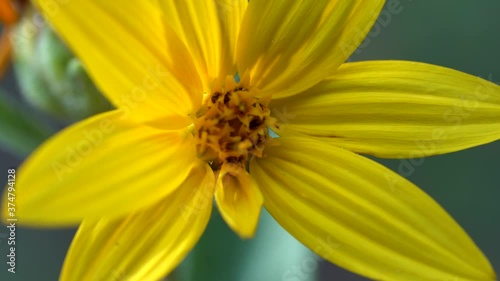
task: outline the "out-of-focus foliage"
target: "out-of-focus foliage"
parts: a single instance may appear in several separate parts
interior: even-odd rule
[[[16,102],[7,96],[5,92],[0,92],[0,146],[7,148],[14,153],[21,156],[26,156],[52,134],[55,131],[43,123],[39,122],[31,113],[25,110]]]
[[[185,281],[258,281],[313,281],[318,280],[318,270],[320,259],[283,229],[277,223],[267,212],[263,209],[255,238],[242,241],[235,233],[230,230],[215,208],[208,227],[200,241],[173,276],[174,280]]]
[[[36,26],[29,20],[23,19],[11,36],[14,49],[14,67],[23,96],[32,105],[56,117],[75,121],[111,109],[111,106],[91,81],[80,62],[62,42],[48,25]]]

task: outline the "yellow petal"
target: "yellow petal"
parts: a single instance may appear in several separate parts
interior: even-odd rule
[[[300,95],[278,101],[274,106],[288,115],[288,128],[315,136],[325,137],[341,146],[353,151],[375,155],[380,157],[403,158],[415,158],[461,150],[500,139],[500,87],[483,79],[450,69],[427,64],[401,61],[373,61],[343,64],[336,74]]]
[[[219,77],[223,78],[229,75],[233,75],[237,73],[236,58],[236,45],[240,30],[242,20],[248,5],[248,0],[215,0],[217,8],[221,33],[221,51]]]
[[[254,180],[243,167],[225,163],[222,167],[216,184],[215,197],[219,210],[222,216],[231,229],[237,233],[241,238],[250,238],[254,236],[257,226],[263,201],[262,195]]]
[[[196,110],[201,102],[202,89],[200,81],[190,57],[177,53],[169,53],[168,49],[177,49],[177,46],[170,46],[166,39],[166,34],[159,6],[153,1],[144,1],[136,0],[123,2],[117,1],[91,1],[83,0],[61,1],[40,1],[35,1],[41,9],[45,16],[85,65],[92,79],[114,105],[136,112],[133,116],[142,119],[152,119],[156,117],[175,113],[185,116]],[[178,59],[184,60],[181,69]],[[191,74],[185,77],[186,71]]]
[[[114,219],[84,220],[77,233],[67,255],[61,276],[61,281],[100,280],[159,280],[170,272],[179,264],[200,238],[209,220],[212,208],[214,183],[214,176],[207,164],[196,168],[178,190],[154,205],[143,210],[119,219]]]
[[[38,148],[23,164],[18,171],[16,186],[16,215],[22,224],[36,226],[61,226],[79,223],[84,217],[118,216],[149,205],[174,191],[185,179],[191,169],[197,162],[194,145],[188,135],[182,135],[181,130],[173,130],[167,131],[128,122],[119,110],[99,115],[76,124],[64,130]],[[7,206],[7,195],[2,200]],[[6,207],[2,217],[7,218]]]
[[[176,1],[162,0],[160,2],[163,9],[166,24],[180,37],[182,42],[188,48],[189,52],[195,59],[196,68],[203,80],[206,92],[211,90],[211,85],[214,79],[218,77],[224,78],[228,75],[234,75],[236,72],[235,59],[235,46],[242,18],[248,2],[247,0],[217,0],[213,1],[199,0]]]
[[[477,281],[496,280],[491,265],[474,243],[456,222],[431,198],[415,186],[390,170],[366,158],[316,139],[284,135],[279,138],[283,145],[266,149],[267,156],[251,163],[250,172],[261,188],[265,202],[265,207],[280,224],[296,238],[325,259],[354,272],[376,280],[432,281],[437,280]]]
[[[237,46],[237,57],[239,74],[250,71],[252,85],[269,92],[276,98],[293,95],[307,89],[331,74],[349,57],[366,36],[384,4],[384,0],[373,0],[339,1],[327,0],[305,1],[284,1],[252,0],[244,17]]]

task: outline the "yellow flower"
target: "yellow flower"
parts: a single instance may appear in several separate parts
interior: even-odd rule
[[[421,157],[456,151],[500,139],[500,89],[494,84],[454,70],[426,64],[401,61],[374,61],[343,64],[375,21],[385,1],[328,1],[243,0],[123,1],[40,1],[37,5],[85,64],[96,83],[116,106],[116,110],[95,116],[66,129],[41,146],[18,170],[16,204],[19,223],[36,226],[67,226],[83,221],[67,256],[60,280],[157,280],[175,268],[199,239],[210,217],[213,196],[223,217],[230,227],[243,238],[253,237],[262,204],[286,230],[322,257],[347,269],[376,280],[496,280],[495,274],[488,261],[460,226],[431,198],[404,178],[357,153],[393,158]],[[241,76],[239,83],[232,78],[238,72]]]

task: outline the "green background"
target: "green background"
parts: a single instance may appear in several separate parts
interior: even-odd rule
[[[396,59],[420,61],[450,67],[494,81],[500,81],[500,1],[463,1],[399,0],[401,13],[394,13],[380,22],[380,34],[370,34],[368,39],[351,59],[355,61],[381,59]],[[462,225],[488,257],[496,270],[500,271],[500,141],[461,152],[419,160],[408,178],[431,195]],[[302,275],[296,275],[297,280],[311,280],[317,273],[321,280],[367,280],[319,260],[319,267],[308,271],[312,256],[269,219],[263,220],[268,232],[251,241],[241,242],[216,218],[194,254],[184,268],[195,268],[193,275],[184,277],[194,280],[212,280],[202,274],[209,270],[217,272],[219,277],[213,280],[246,280],[264,281],[285,280],[283,273],[293,267],[302,268]],[[7,229],[3,226],[0,230],[0,280],[56,280],[74,230],[38,230],[22,228],[17,228],[17,271],[15,275],[7,273],[6,259],[7,249],[5,236]],[[22,160],[5,149],[0,149],[0,182],[5,183],[7,168],[17,167]],[[0,82],[0,89],[16,92],[13,77],[11,73]],[[379,160],[395,171],[400,171],[401,160]],[[300,252],[295,259],[291,258],[291,251]],[[55,123],[54,127],[60,127],[61,123]]]

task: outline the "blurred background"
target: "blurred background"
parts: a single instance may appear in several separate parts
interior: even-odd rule
[[[450,67],[500,84],[500,1],[455,1],[409,0],[391,1],[399,3],[398,13],[385,8],[384,16],[379,19],[377,30],[373,30],[350,60],[354,61],[379,59],[388,60],[394,59],[420,61]],[[264,212],[255,240],[242,241],[225,226],[216,213],[203,239],[174,275],[172,280],[264,281],[367,280],[337,267],[317,257],[286,233]],[[377,160],[394,170],[401,173],[436,199],[464,228],[488,257],[496,271],[500,271],[500,141],[457,153],[421,159],[410,164],[411,171],[400,168],[409,163],[404,160]],[[76,229],[31,229],[18,227],[16,231],[16,274],[8,273],[6,262],[8,229],[2,226],[0,230],[0,280],[57,280],[68,247]],[[56,111],[60,104],[47,107],[58,113],[49,116],[25,101],[29,94],[21,95],[19,82],[12,68],[8,68],[6,74],[0,81],[0,96],[15,105],[15,112],[25,112],[29,119],[12,121],[11,125],[30,127],[30,120],[37,120],[31,141],[21,143],[14,137],[5,137],[11,130],[5,120],[9,115],[9,109],[0,107],[0,117],[5,119],[0,125],[0,179],[1,187],[6,181],[7,169],[16,168],[36,145],[46,137],[88,113],[83,109],[71,109],[75,116],[61,118],[69,114]],[[70,70],[68,77],[73,77],[86,85],[85,75],[81,73],[81,66],[68,55],[62,58]],[[104,110],[108,105],[97,97],[87,102],[93,108]],[[16,72],[36,67],[20,58],[16,62]],[[75,100],[70,97],[65,97],[64,107],[74,106]],[[49,33],[45,48],[51,48],[53,39]]]

